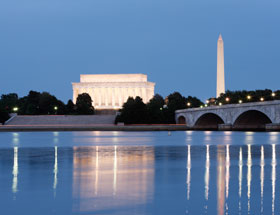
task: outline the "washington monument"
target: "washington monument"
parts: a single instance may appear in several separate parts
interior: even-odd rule
[[[217,84],[216,93],[216,97],[219,97],[221,93],[225,93],[225,87],[224,70],[224,45],[223,40],[221,34],[220,34],[218,39],[217,46]]]

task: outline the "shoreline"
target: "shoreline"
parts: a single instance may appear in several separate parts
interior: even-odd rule
[[[35,125],[2,125],[4,126],[0,126],[0,132],[11,132],[24,131],[28,132],[28,131],[32,132],[41,131],[181,131],[190,130],[187,126],[183,125],[124,125],[120,126],[116,125]]]
[[[174,125],[0,125],[0,132],[31,132],[54,131],[246,131],[272,132],[274,131],[279,132],[279,129],[227,129],[195,128],[191,128],[185,125],[178,125],[172,124]]]

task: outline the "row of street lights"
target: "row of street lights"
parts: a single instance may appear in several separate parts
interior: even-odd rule
[[[207,107],[208,107],[209,102],[210,104],[209,100],[206,100],[206,104],[204,105],[205,106],[201,105],[200,108]],[[226,102],[229,102],[230,100],[229,96],[228,98],[227,96],[225,99]],[[273,97],[277,96],[276,95],[274,92],[270,95]],[[248,95],[247,98],[249,100],[251,100],[252,96],[251,98],[251,95]],[[260,100],[262,102],[265,100],[264,97],[261,97]],[[239,100],[238,103],[241,104],[244,102],[241,100]],[[220,101],[218,105],[221,106],[224,104],[221,102]]]
[[[13,112],[18,112],[19,108],[17,107],[15,107],[11,110],[13,110]],[[57,111],[58,109],[58,107],[56,106],[54,106],[54,110]]]

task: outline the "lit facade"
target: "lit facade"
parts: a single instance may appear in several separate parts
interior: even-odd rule
[[[147,75],[141,74],[95,74],[93,75],[80,75],[80,83],[72,83],[73,91],[73,102],[76,103],[76,100],[79,94],[88,93],[91,97],[93,101],[93,106],[97,109],[117,109],[121,108],[123,104],[127,101],[128,97],[134,97],[138,96],[142,98],[144,103],[147,103],[154,95],[154,89],[155,83],[149,82],[147,80]]]
[[[219,97],[221,93],[225,93],[225,85],[224,68],[224,45],[223,40],[221,35],[220,33],[219,38],[217,44],[217,82],[216,97]]]

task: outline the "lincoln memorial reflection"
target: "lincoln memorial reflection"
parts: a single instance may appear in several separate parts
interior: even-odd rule
[[[154,180],[154,152],[153,147],[133,147],[133,151],[128,148],[130,147],[118,146],[96,146],[92,148],[85,147],[87,148],[74,147],[73,152],[73,199],[80,199],[73,206],[73,212],[77,211],[81,212],[92,211],[100,212],[109,210],[113,208],[118,208],[127,207],[131,205],[141,205],[149,203],[153,198]]]

